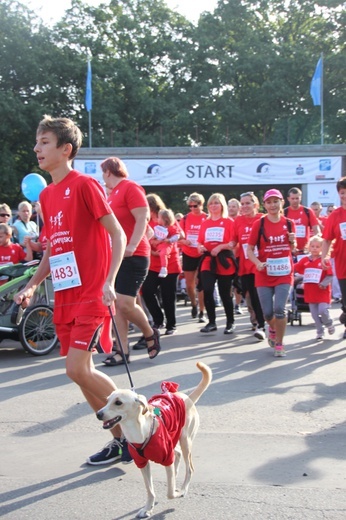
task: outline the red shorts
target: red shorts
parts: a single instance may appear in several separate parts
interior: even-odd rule
[[[102,316],[77,316],[72,322],[55,324],[56,332],[60,342],[60,355],[65,356],[67,355],[69,348],[75,348],[80,350],[91,351],[97,350],[106,353],[110,353],[112,349],[111,330],[111,320]],[[102,332],[102,347],[100,343],[101,332]]]

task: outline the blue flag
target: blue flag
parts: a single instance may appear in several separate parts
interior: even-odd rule
[[[321,57],[318,62],[311,82],[310,91],[314,106],[321,105],[322,87],[322,82],[323,66],[322,57]]]
[[[92,75],[91,64],[89,60],[88,62],[87,69],[86,90],[85,101],[85,105],[86,109],[88,112],[92,110]]]

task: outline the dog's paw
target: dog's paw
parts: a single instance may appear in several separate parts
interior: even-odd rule
[[[136,518],[149,518],[152,514],[153,509],[147,510],[145,506],[138,511]]]

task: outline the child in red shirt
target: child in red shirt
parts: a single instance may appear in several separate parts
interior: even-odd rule
[[[12,230],[10,226],[6,224],[0,224],[0,265],[13,264],[17,264],[26,261],[31,261],[33,258],[33,253],[31,248],[27,247],[26,253],[21,245],[12,243],[11,240],[12,234]],[[8,279],[8,277],[0,277],[0,285],[3,285]]]
[[[324,326],[326,326],[330,335],[334,334],[335,328],[329,310],[331,306],[331,294],[332,268],[330,264],[326,267],[322,267],[322,247],[323,239],[319,236],[313,236],[309,241],[309,255],[300,259],[300,261],[294,266],[295,273],[303,275],[304,291],[304,301],[309,304],[309,308],[313,319],[316,325],[317,333],[316,340],[324,340]]]

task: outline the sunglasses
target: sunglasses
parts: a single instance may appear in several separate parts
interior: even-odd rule
[[[194,204],[192,205],[187,206],[190,208],[198,208],[198,204]]]
[[[4,213],[0,213],[0,217],[9,217],[12,215]]]

